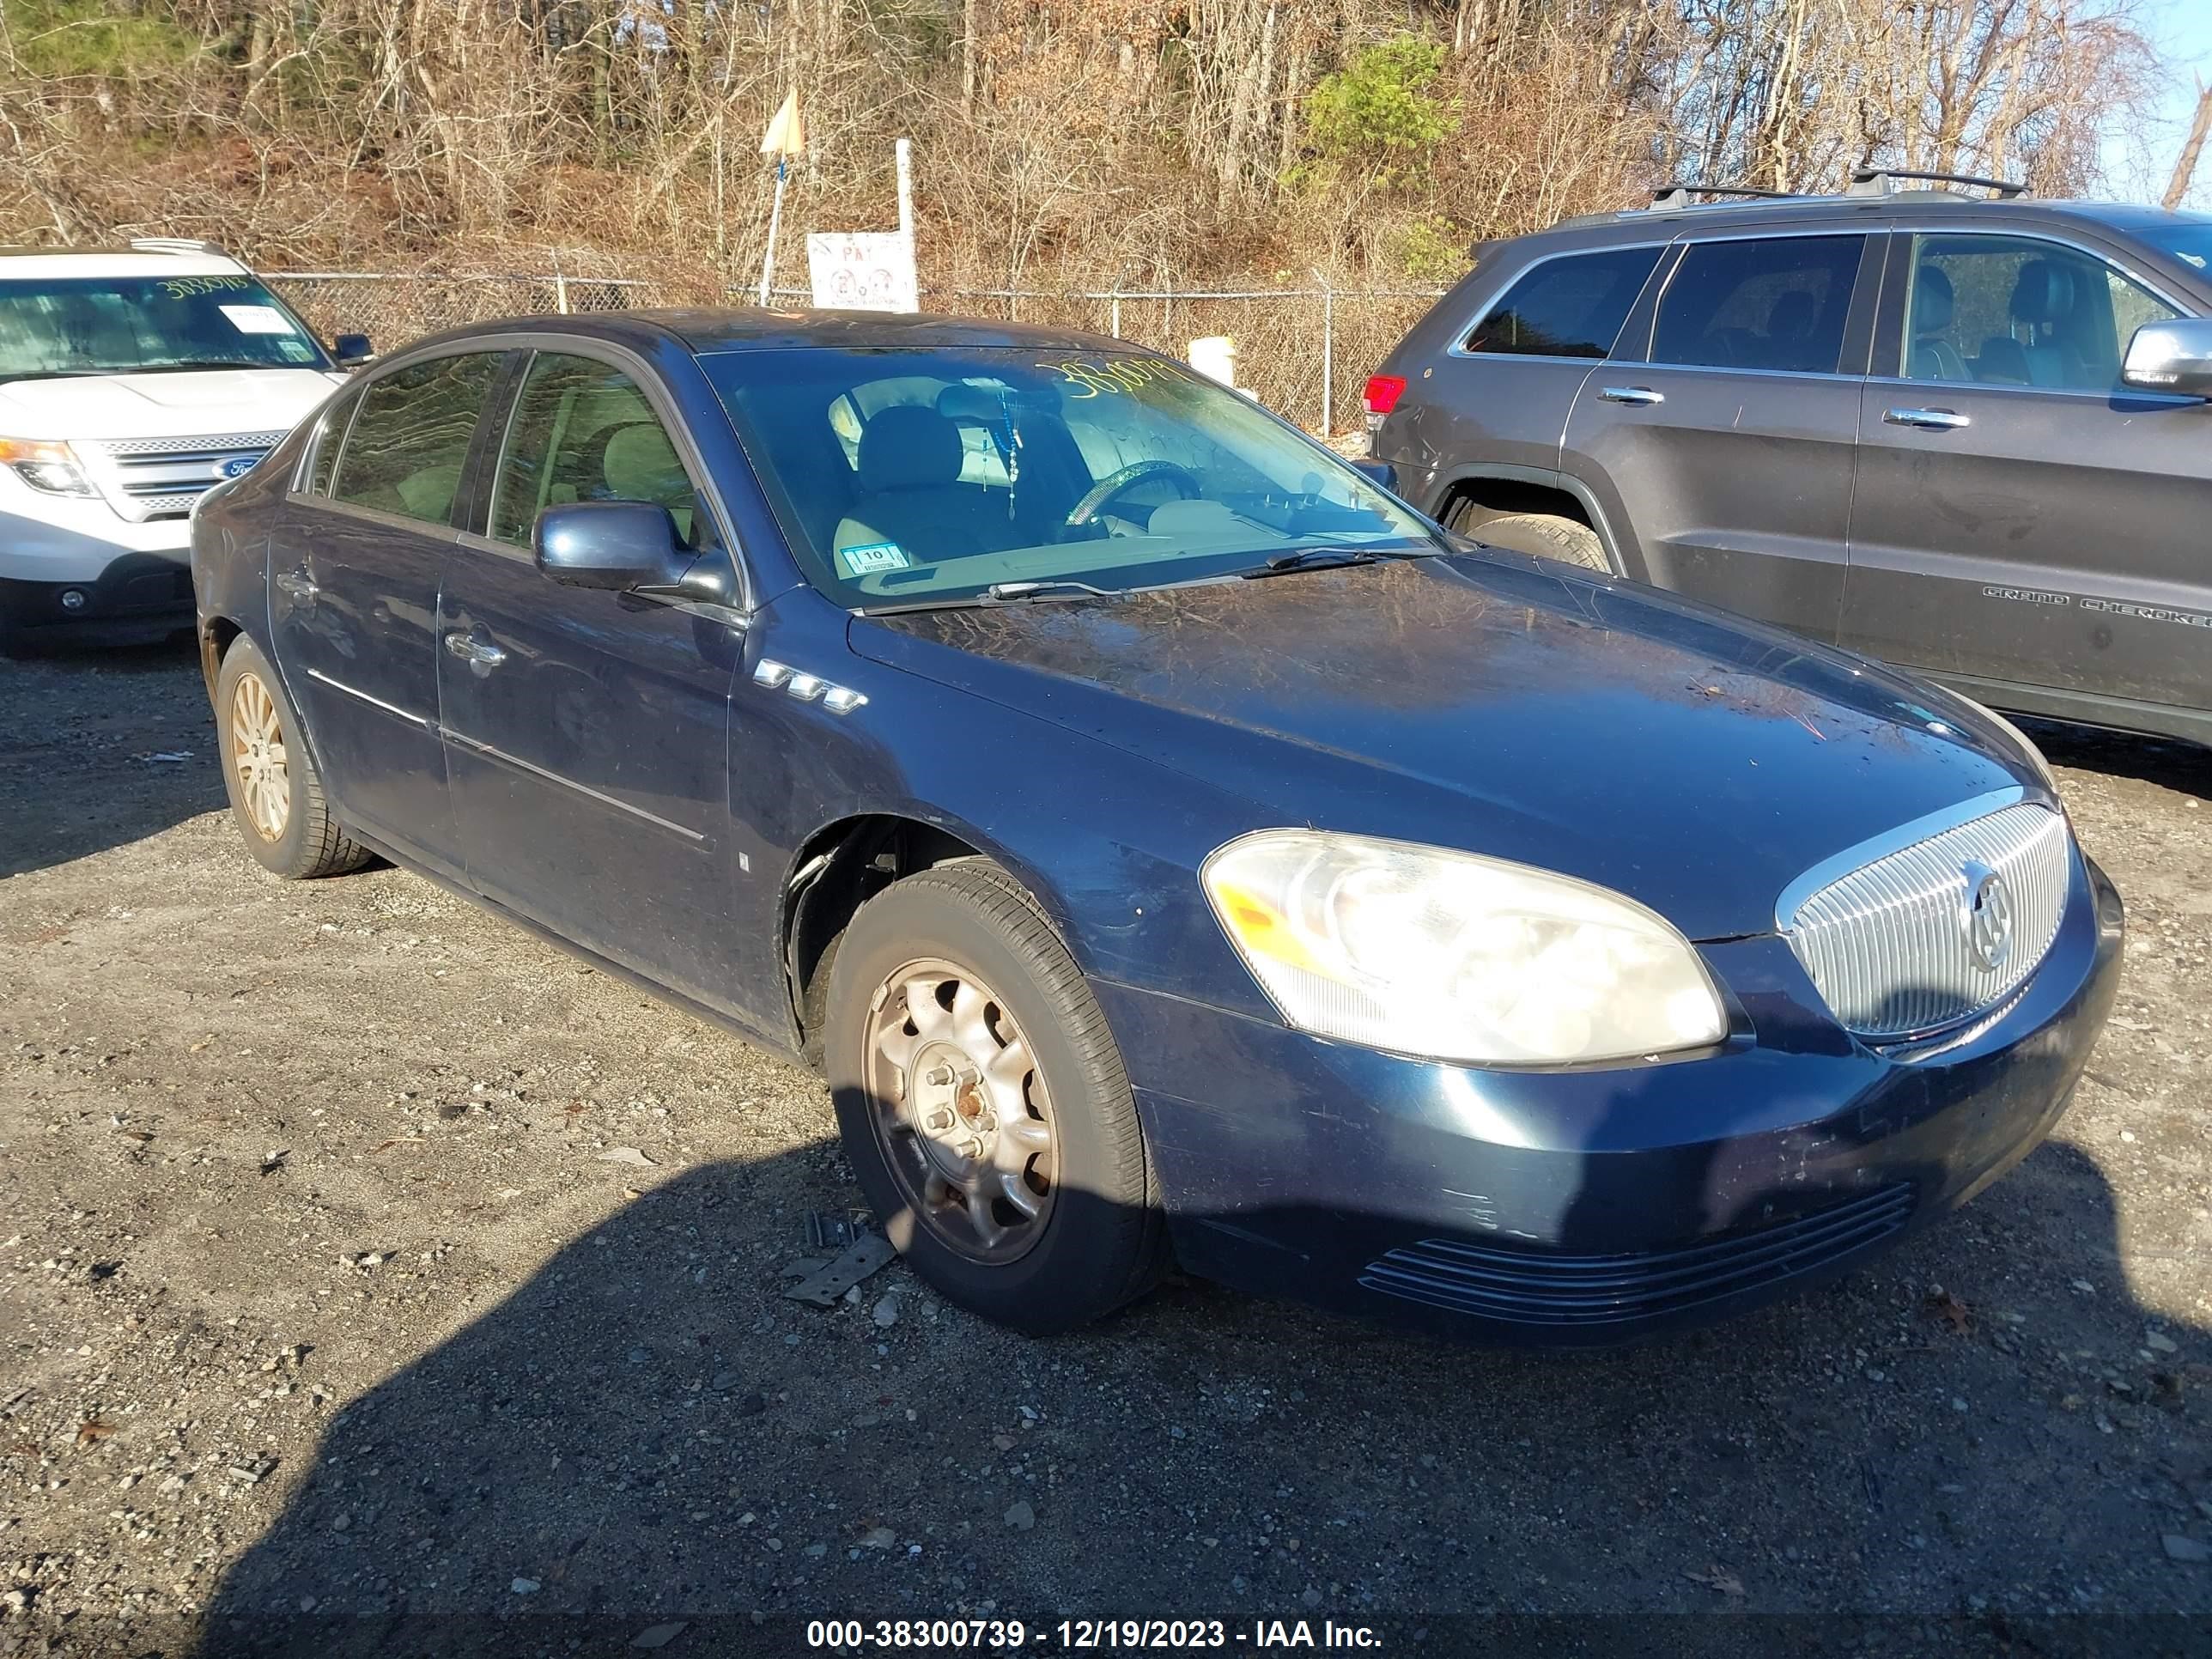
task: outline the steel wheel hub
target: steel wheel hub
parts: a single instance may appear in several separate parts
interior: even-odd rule
[[[1034,1245],[1049,1213],[1056,1182],[1056,1139],[1048,1096],[1024,1035],[995,992],[971,974],[945,961],[910,963],[884,981],[872,1001],[870,1092],[878,1139],[915,1214],[942,1242],[969,1258],[996,1263],[1014,1260]]]
[[[250,672],[241,674],[234,685],[231,708],[230,760],[240,800],[256,832],[270,842],[282,839],[289,820],[289,796],[287,747],[273,696],[258,676]]]

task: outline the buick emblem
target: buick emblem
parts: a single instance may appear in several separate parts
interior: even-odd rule
[[[1966,943],[1972,960],[1982,969],[1993,972],[2002,969],[2010,954],[2014,921],[2013,896],[2002,877],[1986,865],[1969,860],[1963,867],[1965,897],[1962,919]]]

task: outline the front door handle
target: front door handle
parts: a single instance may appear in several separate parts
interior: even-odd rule
[[[507,653],[504,649],[489,641],[477,639],[466,633],[456,631],[445,635],[446,647],[451,654],[474,665],[487,669],[498,666],[507,659]]]
[[[1652,388],[1640,386],[1601,387],[1600,396],[1603,400],[1635,406],[1650,406],[1665,402],[1664,394]]]
[[[1929,408],[1893,408],[1884,413],[1882,419],[1887,423],[1930,430],[1948,430],[1966,428],[1971,424],[1971,417],[1949,410]]]
[[[277,575],[276,584],[294,599],[304,604],[313,603],[321,591],[303,566],[299,570]]]

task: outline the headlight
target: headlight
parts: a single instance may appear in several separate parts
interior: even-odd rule
[[[1358,836],[1285,829],[1255,832],[1224,846],[1207,859],[1200,878],[1218,918],[1263,988],[1291,1024],[1313,1033],[1400,1053],[1473,1063],[1538,1064],[1616,1059],[1709,1046],[1726,1034],[1725,1013],[1700,957],[1662,918],[1626,897],[1572,878],[1476,854]]]
[[[68,443],[0,437],[0,462],[9,465],[27,485],[46,494],[88,497],[96,493],[84,476]]]

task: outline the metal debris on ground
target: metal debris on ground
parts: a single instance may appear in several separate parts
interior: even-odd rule
[[[889,1242],[878,1233],[866,1232],[834,1260],[818,1267],[783,1293],[786,1298],[801,1300],[823,1308],[833,1307],[846,1291],[888,1264],[896,1255]]]

